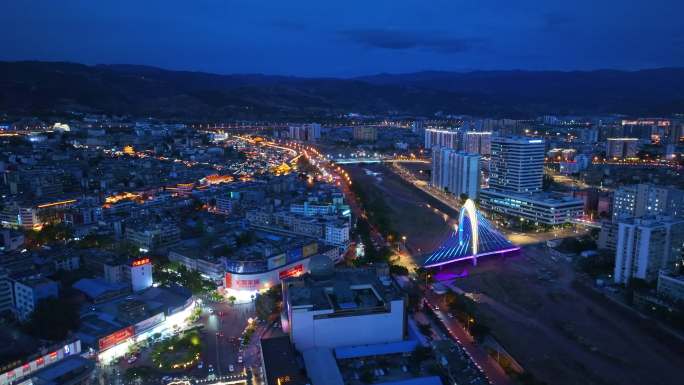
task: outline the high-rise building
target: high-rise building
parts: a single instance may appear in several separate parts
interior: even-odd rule
[[[657,279],[660,270],[671,270],[678,259],[681,259],[682,252],[684,245],[684,220],[665,217],[651,217],[628,219],[620,222],[618,226],[614,273],[614,282],[619,283],[628,283],[630,279],[635,278],[653,282]]]
[[[684,217],[684,191],[671,187],[658,186],[651,184],[637,184],[622,186],[616,189],[613,196],[613,220],[616,221],[620,219],[633,218],[638,218],[647,215],[666,215],[676,217]]]
[[[4,313],[4,312],[12,309],[13,303],[13,286],[12,282],[9,277],[7,269],[3,268],[0,268],[0,313]]]
[[[471,199],[476,199],[479,192],[480,184],[480,172],[479,168],[480,158],[479,154],[471,154],[447,148],[433,149],[432,160],[432,185],[445,190],[456,195],[467,194]]]
[[[289,137],[294,140],[305,141],[316,141],[320,139],[321,133],[321,128],[320,124],[316,123],[308,123],[310,124],[294,125],[288,125]]]
[[[377,127],[373,126],[353,126],[353,140],[373,142],[377,140],[378,136]]]
[[[434,147],[444,147],[454,149],[459,149],[459,131],[439,129],[430,128],[425,130],[425,148],[430,149]]]
[[[498,191],[530,194],[542,191],[543,170],[545,147],[543,140],[520,137],[493,137],[491,141],[491,154],[489,180],[489,188]]]
[[[483,156],[489,156],[491,153],[491,144],[492,132],[483,132],[472,131],[464,133],[463,144],[463,150],[469,153],[479,154]]]
[[[568,195],[546,193],[542,192],[543,170],[545,151],[545,145],[542,139],[523,137],[494,137],[491,141],[491,152],[489,172],[489,188],[480,191],[480,204],[483,209],[520,221],[527,220],[537,225],[558,226],[569,222],[582,215],[584,204],[582,200]]]
[[[424,131],[424,120],[415,120],[412,124],[411,128],[413,133],[419,133],[423,131]]]
[[[606,144],[606,159],[623,159],[636,157],[637,152],[638,148],[638,138],[608,138]]]

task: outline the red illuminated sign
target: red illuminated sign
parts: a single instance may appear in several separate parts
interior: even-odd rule
[[[134,334],[134,326],[129,326],[100,339],[99,342],[99,349],[104,350],[121,342],[133,336]]]
[[[225,278],[225,288],[231,288],[232,286],[232,274],[230,273],[226,273]]]
[[[242,289],[255,288],[259,286],[260,281],[259,279],[256,279],[252,280],[236,280],[236,287]]]
[[[279,277],[281,280],[285,278],[296,276],[297,276],[303,273],[304,269],[303,265],[299,264],[289,269],[284,270],[279,272]]]
[[[150,263],[150,259],[148,258],[143,258],[135,260],[134,260],[131,265],[133,267],[141,266]]]

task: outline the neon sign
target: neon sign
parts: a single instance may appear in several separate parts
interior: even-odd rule
[[[285,278],[296,276],[297,276],[303,273],[304,269],[303,265],[299,264],[289,269],[285,270],[279,272],[279,277],[281,280]]]
[[[131,264],[132,267],[135,267],[145,265],[150,263],[150,259],[148,258],[142,258],[140,259],[134,260]]]

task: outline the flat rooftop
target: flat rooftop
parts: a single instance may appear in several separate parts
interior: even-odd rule
[[[294,349],[290,342],[289,336],[285,336],[269,338],[260,340],[262,354],[264,362],[264,368],[267,380],[267,384],[278,384],[278,378],[288,378],[288,381],[280,380],[289,385],[303,385],[310,384],[301,365]]]
[[[389,279],[381,279],[376,269],[372,268],[335,269],[327,275],[322,276],[310,273],[286,281],[288,303],[293,307],[304,306],[312,306],[314,310],[359,310],[376,308],[394,300],[402,298],[400,291]]]

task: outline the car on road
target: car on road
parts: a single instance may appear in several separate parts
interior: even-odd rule
[[[241,364],[243,363],[243,358],[242,356],[238,356],[238,363]]]
[[[229,372],[232,372],[230,373],[234,372],[235,368],[234,369],[234,365],[230,364],[229,367]]]
[[[213,373],[214,369],[211,363],[210,365],[209,363],[208,368],[209,373]]]
[[[197,367],[199,369],[203,369],[204,363],[203,365],[203,361],[199,361]]]
[[[132,364],[137,361],[138,357],[139,356],[133,355],[131,356],[127,359],[127,363],[130,364]]]

